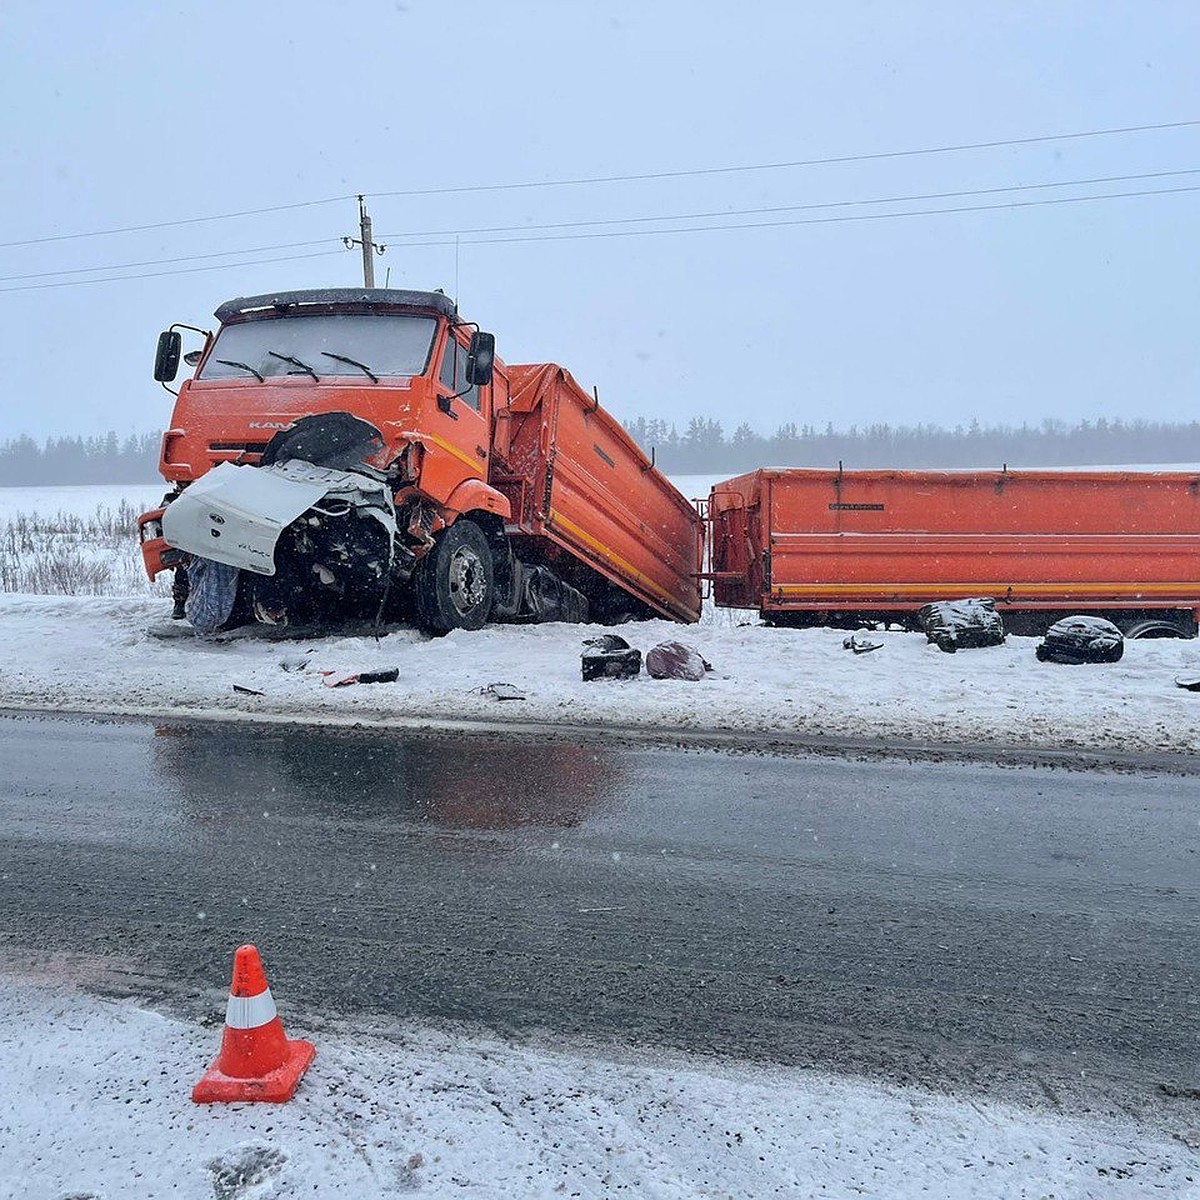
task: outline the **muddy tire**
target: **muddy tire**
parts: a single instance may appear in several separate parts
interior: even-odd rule
[[[494,598],[494,584],[492,554],[484,532],[472,521],[461,518],[437,537],[436,545],[420,563],[413,577],[413,587],[417,622],[422,628],[435,633],[444,633],[454,629],[478,630],[488,621]]]

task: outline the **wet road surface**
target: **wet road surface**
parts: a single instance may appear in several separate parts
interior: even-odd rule
[[[498,737],[10,715],[0,718],[0,967],[12,972],[56,970],[98,988],[210,1016],[220,1004],[233,946],[252,939],[263,950],[274,989],[294,1025],[331,1013],[472,1021],[511,1036],[555,1040],[564,1034],[765,1059],[948,1088],[975,1088],[1075,1109],[1183,1105],[1200,1117],[1200,975],[1200,767],[1165,773],[672,749],[593,742],[514,743]]]

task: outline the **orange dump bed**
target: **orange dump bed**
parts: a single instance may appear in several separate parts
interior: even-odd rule
[[[565,570],[572,557],[637,597],[660,615],[685,622],[699,620],[701,521],[690,502],[661,474],[617,422],[560,366],[546,364],[508,367],[511,400],[505,409],[497,405],[494,445],[498,462],[490,481],[507,494],[514,512],[509,532],[546,557]]]
[[[941,472],[764,470],[715,485],[709,509],[715,599],[718,605],[761,608],[762,612],[911,610],[936,599],[989,595],[1012,610],[1200,610],[1200,475],[1179,473],[1014,471]]]

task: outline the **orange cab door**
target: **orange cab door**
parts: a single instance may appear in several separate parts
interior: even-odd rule
[[[448,450],[463,468],[463,479],[473,476],[487,479],[490,450],[490,414],[491,388],[468,387],[465,374],[468,340],[455,335],[466,332],[451,330],[443,346],[436,386],[437,408],[435,417],[442,448]]]

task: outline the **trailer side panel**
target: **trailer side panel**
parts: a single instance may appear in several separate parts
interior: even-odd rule
[[[583,391],[566,370],[553,364],[509,367],[511,387],[511,446],[508,458],[520,480],[500,483],[514,504],[515,531],[530,537],[545,538],[663,616],[691,623],[700,617],[699,565],[700,525],[698,513],[647,458],[617,422]]]
[[[716,582],[717,603],[752,602],[766,613],[805,610],[912,610],[932,600],[969,595],[991,596],[1008,609],[1195,610],[1200,606],[1200,476],[1180,473],[1126,472],[915,472],[760,471],[716,486],[711,505],[726,512],[729,545],[739,535],[751,548],[742,581]]]

